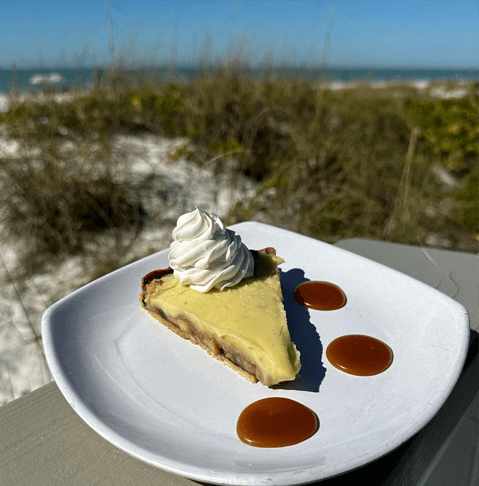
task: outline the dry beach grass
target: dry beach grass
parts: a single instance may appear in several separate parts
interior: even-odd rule
[[[407,84],[393,83],[379,88],[369,84],[357,84],[337,91],[327,84],[270,76],[254,81],[238,68],[218,68],[189,83],[133,80],[116,68],[101,86],[71,94],[60,101],[54,97],[11,99],[9,110],[0,114],[0,133],[5,147],[0,152],[0,213],[2,232],[2,285],[18,305],[6,319],[30,343],[41,345],[39,326],[41,310],[62,296],[54,286],[48,288],[48,275],[70,283],[65,292],[169,244],[169,233],[180,212],[191,210],[194,204],[218,211],[228,225],[243,220],[260,220],[332,243],[351,236],[477,252],[479,227],[479,165],[478,83],[430,84],[422,89]],[[14,358],[0,359],[0,383],[8,383]],[[444,100],[444,95],[460,86],[463,96]],[[43,367],[37,381],[48,380],[48,371]],[[22,393],[12,388],[12,397]]]

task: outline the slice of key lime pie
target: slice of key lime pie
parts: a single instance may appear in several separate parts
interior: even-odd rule
[[[235,232],[225,228],[218,216],[197,210],[180,216],[174,231],[169,258],[170,268],[152,271],[143,278],[140,299],[143,306],[152,316],[182,337],[202,347],[212,356],[222,361],[248,380],[269,386],[294,379],[300,368],[299,353],[290,338],[283,302],[278,266],[283,260],[277,256],[273,248],[256,251],[249,251]]]

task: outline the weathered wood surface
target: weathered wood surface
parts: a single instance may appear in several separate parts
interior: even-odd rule
[[[64,398],[55,383],[51,383],[1,407],[0,412],[0,485],[5,486],[67,485],[82,486],[106,485],[125,486],[137,485],[148,486],[185,486],[196,484],[184,478],[173,475],[146,464],[126,454],[107,442],[92,430],[73,410]]]

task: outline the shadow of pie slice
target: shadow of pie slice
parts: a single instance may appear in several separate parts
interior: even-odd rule
[[[258,251],[251,251],[255,264],[254,276],[244,280],[234,287],[220,291],[213,289],[206,293],[201,293],[181,284],[171,268],[152,271],[142,278],[141,304],[153,317],[182,337],[202,347],[211,355],[236,371],[251,382],[259,381],[268,387],[282,382],[294,380],[301,366],[299,353],[290,338],[284,306],[278,266],[283,260],[277,256],[273,247]]]

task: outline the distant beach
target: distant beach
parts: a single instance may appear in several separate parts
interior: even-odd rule
[[[280,78],[284,77],[293,78],[301,77],[311,82],[327,81],[337,86],[353,82],[408,82],[415,83],[429,81],[479,81],[479,69],[428,69],[406,68],[401,69],[369,68],[296,68],[280,67],[276,68],[241,68],[243,73],[249,74],[253,79],[261,79],[266,75],[270,75]],[[60,90],[69,91],[78,88],[89,88],[96,83],[100,83],[108,68],[79,68],[71,69],[51,67],[53,68],[35,68],[23,69],[17,68],[14,75],[11,69],[0,69],[0,94],[15,89],[21,92],[36,92],[47,86],[53,86]],[[151,67],[139,69],[125,69],[126,73],[138,77],[147,76],[160,82],[172,79],[185,82],[196,78],[209,68],[195,66],[185,67]]]
[[[329,69],[309,68],[249,68],[241,67],[241,73],[248,75],[253,79],[262,79],[266,76],[271,76],[277,79],[302,79],[335,90],[352,88],[365,83],[377,88],[387,87],[394,83],[411,86],[419,90],[425,90],[433,83],[455,83],[454,87],[438,86],[431,90],[431,95],[438,98],[460,98],[468,92],[464,85],[473,82],[479,82],[479,69],[425,69],[333,68]],[[13,92],[23,96],[54,93],[59,102],[70,93],[80,90],[88,90],[95,85],[101,86],[106,80],[108,68],[60,69],[31,69],[0,70],[0,113],[8,111],[10,103],[8,95]],[[171,82],[187,83],[196,79],[206,72],[213,72],[218,66],[204,67],[166,67],[135,69],[125,69],[124,74],[134,80],[142,81]]]

